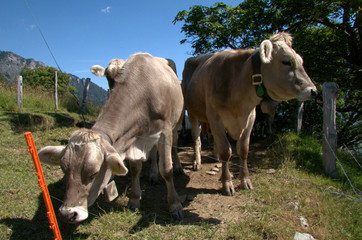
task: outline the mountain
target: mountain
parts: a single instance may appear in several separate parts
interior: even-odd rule
[[[1,51],[0,52],[0,74],[1,74],[5,77],[5,81],[9,83],[15,82],[16,81],[16,77],[26,68],[30,68],[30,69],[41,66],[45,66],[43,62],[36,61],[33,59],[26,59],[18,55],[11,52]]]
[[[100,87],[96,84],[90,82],[87,100],[101,106],[105,103],[108,97],[108,95],[107,91]],[[68,74],[71,80],[71,81],[70,85],[75,87],[77,90],[76,94],[79,99],[82,100],[83,98],[83,93],[85,85],[86,79],[82,78],[82,79],[74,75],[70,74]]]
[[[16,83],[16,77],[22,73],[24,69],[31,69],[42,66],[45,66],[45,64],[39,61],[35,61],[34,59],[26,59],[12,52],[6,51],[0,51],[0,76],[1,74],[6,82],[11,84]],[[95,84],[91,82],[89,87],[88,96],[88,101],[94,103],[98,105],[103,105],[107,99],[107,91]],[[74,75],[68,74],[71,80],[70,85],[76,87],[77,91],[76,95],[81,101],[83,97],[83,92],[85,83],[85,79],[81,79]]]

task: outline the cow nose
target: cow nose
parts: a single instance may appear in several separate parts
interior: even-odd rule
[[[70,208],[63,208],[59,209],[59,214],[62,221],[69,223],[75,223],[73,222],[77,219],[77,215],[78,215],[76,211],[72,211],[72,209]]]
[[[59,208],[59,215],[61,220],[68,223],[77,223],[83,221],[88,218],[88,211],[81,206],[73,207],[63,207],[63,206]]]
[[[311,97],[314,98],[316,97],[318,93],[316,89],[311,89]]]

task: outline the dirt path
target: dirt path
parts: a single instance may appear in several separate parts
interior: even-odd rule
[[[199,224],[202,222],[207,222],[213,224],[221,224],[227,222],[236,221],[244,216],[239,212],[245,205],[250,204],[246,191],[238,189],[235,196],[231,197],[223,195],[221,189],[222,185],[220,180],[221,174],[221,164],[213,158],[212,149],[202,149],[202,167],[201,171],[192,171],[193,151],[191,145],[182,146],[179,152],[179,157],[183,166],[185,171],[185,175],[174,176],[175,187],[183,203],[186,218],[181,222],[184,224]],[[155,185],[151,185],[148,181],[147,171],[149,167],[148,162],[143,165],[141,184],[142,194],[141,209],[140,213],[151,214],[157,214],[156,222],[164,221],[169,222],[170,215],[168,212],[166,187],[163,179],[159,176],[159,183]],[[249,159],[254,159],[249,164],[249,169],[253,169],[256,165],[260,165],[266,154],[264,143],[255,143],[250,146],[250,150]],[[126,193],[130,185],[130,176],[128,179],[116,180],[118,189],[121,193]],[[234,176],[234,186],[238,188],[240,181],[238,178],[239,170],[237,166],[232,166],[231,170]],[[236,164],[240,163],[236,153],[234,145],[233,154],[231,161]],[[118,202],[123,205],[127,204],[128,198],[124,196],[119,198]],[[270,166],[265,167],[270,169]]]

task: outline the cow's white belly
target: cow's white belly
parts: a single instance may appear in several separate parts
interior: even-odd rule
[[[133,145],[126,151],[126,158],[129,160],[139,160],[146,161],[148,157],[148,155],[153,146],[158,143],[160,136],[161,132],[157,132],[157,133],[151,135],[145,136],[138,136],[136,137],[137,139]]]

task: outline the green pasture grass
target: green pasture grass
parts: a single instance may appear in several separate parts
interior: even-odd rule
[[[86,121],[91,122],[95,120],[98,115],[100,111],[100,107],[90,102],[87,103],[85,111],[83,115],[84,116],[80,115],[80,103],[78,99],[70,93],[66,93],[58,96],[58,108],[59,109],[55,110],[55,105],[53,91],[46,92],[44,89],[27,87],[23,87],[23,96],[22,107],[19,107],[17,103],[17,87],[13,85],[7,85],[0,82],[0,110],[16,113],[52,113],[65,114],[68,116],[79,119],[84,117]]]
[[[343,192],[356,198],[361,197],[354,193],[338,167],[339,176],[336,180],[324,177],[322,164],[321,141],[307,136],[298,136],[292,133],[277,136],[267,149],[266,162],[274,161],[276,172],[272,174],[267,173],[261,168],[256,167],[257,173],[251,173],[254,190],[250,191],[238,190],[233,198],[235,203],[234,209],[236,219],[215,223],[204,221],[189,223],[186,219],[180,222],[173,221],[171,217],[160,216],[146,209],[134,212],[126,209],[128,198],[125,193],[120,192],[121,196],[115,202],[107,203],[100,198],[89,210],[92,214],[87,220],[80,224],[70,225],[58,221],[63,239],[260,239],[292,239],[296,231],[312,234],[316,239],[360,239],[362,235],[361,202],[344,196],[332,194],[328,191]],[[5,111],[1,104],[0,111],[0,226],[0,239],[53,239],[52,231],[50,230],[45,208],[41,194],[31,156],[28,152],[23,134],[28,127],[25,120],[14,125],[14,114],[23,113],[24,110],[14,109],[11,113],[8,107]],[[37,147],[66,144],[70,135],[78,127],[58,126],[56,124],[51,127],[33,128],[32,133]],[[64,196],[63,174],[59,167],[42,164],[43,170],[56,213]],[[356,189],[361,189],[361,170],[350,154],[345,151],[339,151],[338,156]],[[53,118],[45,111],[28,109],[26,113]],[[305,228],[301,226],[299,216],[305,217],[308,221],[309,227]],[[354,156],[361,163],[361,156]],[[298,203],[297,210],[291,203]],[[321,189],[312,186],[319,186]]]

